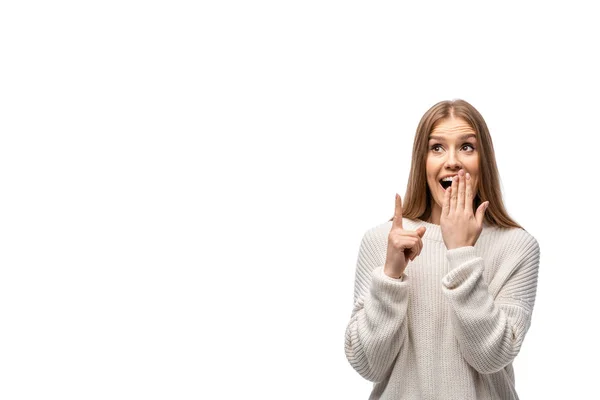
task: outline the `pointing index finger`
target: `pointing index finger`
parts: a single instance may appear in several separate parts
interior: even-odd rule
[[[402,223],[402,203],[400,195],[396,193],[395,204],[395,209],[394,218],[392,226],[392,228],[403,228]]]

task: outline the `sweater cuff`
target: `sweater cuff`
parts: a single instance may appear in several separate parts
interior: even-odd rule
[[[483,266],[483,259],[477,254],[474,246],[465,246],[455,249],[447,250],[446,256],[449,262],[449,271],[442,281],[443,285],[450,289],[459,286],[476,272],[482,272]]]
[[[384,296],[388,301],[395,302],[401,302],[406,298],[407,294],[406,290],[409,286],[409,277],[404,273],[400,279],[392,278],[385,274],[383,265],[374,269],[372,273],[372,288],[374,292]]]

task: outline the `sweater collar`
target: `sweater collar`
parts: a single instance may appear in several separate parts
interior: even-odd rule
[[[436,224],[421,220],[422,219],[414,219],[413,222],[415,225],[415,229],[422,226],[426,227],[426,231],[424,235],[424,239],[425,238],[431,239],[443,242],[443,237],[441,231],[441,226]]]
[[[441,230],[441,226],[436,224],[421,220],[422,219],[415,219],[411,220],[414,225],[414,230],[421,226],[426,227],[426,231],[423,238],[426,238],[443,242],[443,238]],[[487,225],[484,220],[484,225],[480,237],[487,233],[491,228],[488,224]]]

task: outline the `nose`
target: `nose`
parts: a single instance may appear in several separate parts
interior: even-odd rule
[[[461,166],[461,164],[457,157],[455,153],[449,150],[448,155],[448,156],[445,163],[445,167],[450,170],[460,170]]]

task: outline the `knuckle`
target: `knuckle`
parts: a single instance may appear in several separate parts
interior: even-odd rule
[[[400,240],[400,238],[396,236],[391,236],[389,242],[394,248],[398,249],[402,247],[402,240]]]

